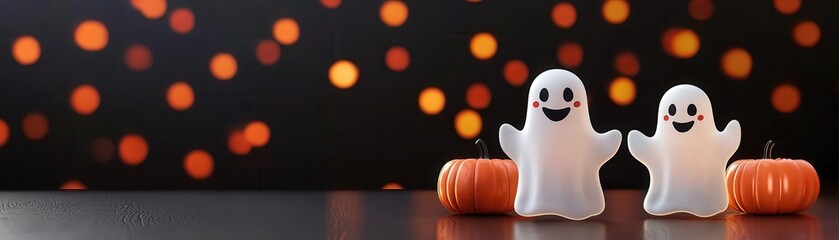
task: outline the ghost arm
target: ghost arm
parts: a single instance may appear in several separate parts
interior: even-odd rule
[[[622,135],[619,131],[615,129],[602,134],[597,134],[597,140],[596,153],[598,157],[597,160],[600,161],[605,162],[612,158],[617,152],[620,146]]]
[[[499,141],[502,149],[508,157],[517,162],[519,161],[520,155],[521,136],[521,132],[509,124],[503,124],[499,130]]]
[[[648,165],[644,162],[652,161],[654,158],[654,145],[651,138],[646,136],[638,130],[633,130],[628,133],[627,142],[628,148],[632,156],[646,165]]]
[[[741,126],[737,120],[731,120],[728,124],[724,130],[718,135],[720,137],[719,141],[722,145],[722,152],[724,155],[725,161],[728,161],[730,157],[734,154],[739,147],[741,138]]]

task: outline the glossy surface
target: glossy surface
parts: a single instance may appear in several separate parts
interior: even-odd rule
[[[442,205],[453,212],[464,213],[503,213],[513,211],[513,204],[515,199],[518,177],[517,167],[512,160],[492,159],[461,159],[448,162],[442,169],[438,179],[438,196]]]
[[[699,218],[685,214],[657,217],[646,214],[641,207],[643,192],[635,190],[610,190],[605,192],[606,208],[603,214],[584,221],[572,221],[552,216],[525,218],[512,215],[466,215],[452,214],[441,206],[434,191],[324,192],[97,192],[89,191],[67,192],[0,192],[0,239],[213,239],[514,239],[787,239],[839,239],[839,199],[834,191],[831,195],[820,197],[814,206],[801,214],[770,216],[746,215],[728,211],[709,218]]]
[[[807,161],[786,159],[765,159],[753,160],[749,159],[735,161],[729,167],[726,174],[726,181],[730,207],[748,213],[773,214],[794,213],[802,211],[811,206],[818,197],[820,184],[818,176],[814,168]]]

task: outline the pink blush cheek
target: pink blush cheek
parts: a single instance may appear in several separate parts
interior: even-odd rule
[[[697,121],[701,121],[705,118],[704,117],[703,115],[698,115],[697,119],[699,120]]]
[[[538,101],[534,101],[533,103],[533,107],[536,108],[540,107],[539,106],[539,102]]]
[[[668,115],[664,115],[663,119],[665,120],[663,121],[668,121],[669,120],[669,116]]]
[[[574,107],[578,107],[582,104],[578,101],[575,101],[574,103]]]

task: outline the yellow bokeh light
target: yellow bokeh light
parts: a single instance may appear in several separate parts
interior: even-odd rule
[[[798,11],[801,5],[801,0],[774,0],[773,3],[776,10],[781,13],[786,15],[790,15]]]
[[[145,138],[140,135],[136,134],[127,134],[120,139],[118,146],[118,153],[123,163],[129,166],[136,166],[140,164],[144,161],[148,154],[149,148]]]
[[[231,132],[228,138],[228,147],[231,152],[237,155],[246,155],[251,151],[252,147],[251,143],[246,139],[243,130],[236,130]]]
[[[47,134],[49,130],[49,122],[46,116],[41,113],[36,112],[32,112],[25,115],[23,119],[21,124],[23,132],[27,139],[34,140],[40,140],[44,138]]]
[[[469,109],[464,109],[457,113],[455,117],[455,129],[459,136],[464,139],[473,139],[479,135],[481,131],[482,127],[482,119],[479,113],[473,110]]]
[[[351,62],[347,60],[339,60],[332,65],[329,70],[328,75],[330,82],[336,87],[342,89],[347,89],[355,85],[358,79],[359,75],[359,71],[357,67]]]
[[[70,99],[71,106],[74,110],[76,112],[81,115],[89,115],[95,112],[100,104],[100,95],[97,89],[91,85],[87,84],[84,84],[77,87],[72,91]]]
[[[167,4],[166,0],[131,0],[130,2],[132,7],[133,7],[137,10],[145,17],[152,20],[158,19],[164,15],[167,9]]]
[[[109,40],[109,35],[108,31],[106,27],[102,22],[94,20],[86,20],[79,24],[76,29],[74,35],[74,39],[76,43],[82,50],[89,51],[98,51],[103,49],[107,44]]]
[[[1,119],[0,120],[0,147],[4,146],[7,143],[10,136],[10,131],[9,126],[5,120]]]
[[[177,111],[184,111],[188,109],[193,105],[194,101],[194,92],[192,88],[188,83],[184,82],[174,82],[168,89],[166,95],[167,102],[171,108]]]
[[[398,27],[404,24],[407,19],[409,14],[409,10],[407,6],[404,2],[396,0],[389,0],[384,2],[381,6],[380,11],[380,17],[383,23],[388,26],[393,27]]]
[[[816,45],[819,41],[821,36],[821,32],[819,26],[815,22],[811,21],[804,21],[795,25],[793,32],[793,37],[795,41],[799,46],[806,47],[812,47]]]
[[[203,180],[208,178],[212,174],[214,167],[214,161],[212,157],[209,153],[204,150],[194,150],[189,152],[184,159],[184,168],[190,177],[196,180]]]
[[[445,107],[446,99],[443,91],[436,87],[428,87],[420,92],[418,100],[420,110],[424,113],[428,115],[436,115],[440,113]]]
[[[576,21],[577,15],[576,9],[575,9],[574,5],[568,2],[562,2],[555,5],[552,10],[551,15],[553,21],[556,26],[562,28],[566,29],[572,27]]]
[[[175,33],[182,34],[186,34],[190,32],[194,27],[195,22],[195,18],[193,13],[190,9],[184,8],[175,9],[170,15],[169,22],[170,26]]]
[[[470,42],[470,50],[474,57],[480,60],[487,60],[493,57],[496,53],[498,46],[497,42],[495,38],[492,34],[485,32],[481,32],[473,36]]]
[[[743,80],[747,78],[750,74],[753,64],[751,55],[745,49],[741,48],[732,48],[725,53],[722,58],[721,63],[721,67],[724,73],[731,78],[738,80]]]
[[[664,32],[662,41],[665,52],[675,57],[685,59],[690,58],[696,55],[700,48],[700,40],[697,34],[692,30],[684,28],[671,28]]]
[[[791,113],[797,110],[801,102],[801,96],[800,92],[797,87],[790,84],[781,84],[776,87],[773,91],[771,97],[771,101],[772,105],[778,112],[783,113]]]
[[[231,53],[222,52],[214,55],[210,62],[210,70],[212,74],[216,79],[221,80],[230,80],[236,75],[238,68],[237,60],[235,58]]]
[[[300,29],[298,24],[295,19],[287,18],[283,18],[276,21],[273,27],[273,35],[276,41],[284,45],[291,45],[297,42],[300,36]]]
[[[631,104],[634,100],[636,96],[636,87],[634,81],[626,77],[618,77],[613,80],[610,85],[609,90],[609,95],[612,101],[616,104],[620,106],[627,106]]]
[[[626,21],[630,13],[630,7],[628,3],[624,0],[606,0],[603,4],[602,9],[602,13],[604,18],[608,23],[615,24],[620,24]]]
[[[271,135],[270,129],[268,125],[264,122],[260,121],[253,121],[248,123],[245,128],[243,133],[245,138],[252,146],[256,147],[260,147],[264,146],[269,142]]]
[[[39,43],[37,39],[30,35],[26,35],[17,38],[14,42],[12,46],[12,53],[13,57],[19,64],[24,65],[30,65],[35,63],[40,58],[41,52],[41,48]]]

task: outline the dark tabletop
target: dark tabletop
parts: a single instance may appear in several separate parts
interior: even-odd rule
[[[606,208],[603,214],[584,221],[572,221],[557,217],[526,218],[513,215],[472,216],[452,214],[442,207],[434,191],[322,192],[244,192],[234,191],[212,192],[6,192],[0,193],[0,239],[474,239],[833,239],[839,239],[839,198],[822,196],[814,206],[802,214],[771,216],[744,215],[729,211],[710,218],[699,218],[684,214],[656,217],[647,214],[642,210],[643,192],[635,190],[611,190],[606,192]]]

